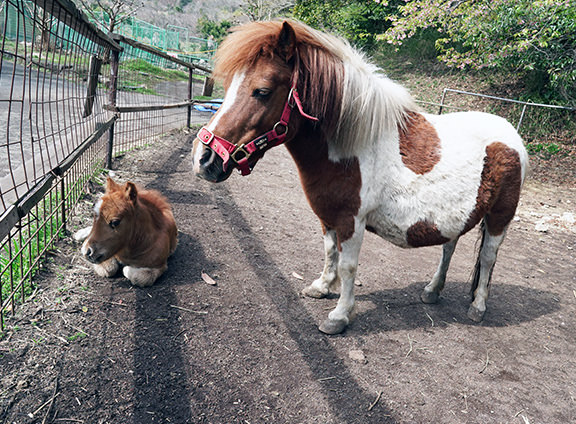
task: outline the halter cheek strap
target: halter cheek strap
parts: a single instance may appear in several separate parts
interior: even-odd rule
[[[206,127],[202,127],[197,136],[200,141],[223,159],[223,168],[225,172],[231,159],[233,161],[233,165],[239,169],[242,175],[249,175],[259,158],[254,159],[253,155],[264,152],[285,142],[291,113],[295,106],[302,117],[312,121],[318,121],[318,118],[309,115],[304,112],[301,102],[294,85],[289,94],[280,119],[271,130],[247,143],[238,146],[215,134]]]

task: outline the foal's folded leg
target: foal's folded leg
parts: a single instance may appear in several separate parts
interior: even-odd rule
[[[147,287],[152,285],[163,273],[167,268],[165,264],[162,268],[139,268],[128,266],[123,267],[123,273],[125,277],[131,281],[131,283],[140,287]]]
[[[99,264],[94,264],[94,269],[97,274],[102,277],[113,277],[117,273],[120,266],[119,262],[113,257]]]

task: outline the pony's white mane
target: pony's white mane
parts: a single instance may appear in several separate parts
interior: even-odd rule
[[[343,39],[308,28],[334,55],[342,59],[344,66],[344,80],[339,123],[334,139],[327,140],[339,156],[348,157],[356,155],[358,149],[375,142],[386,133],[397,132],[399,127],[403,128],[410,112],[418,111],[419,109],[407,89],[385,76],[379,68],[367,61],[364,55]]]
[[[214,77],[221,79],[229,78],[241,70],[254,65],[262,55],[274,55],[285,23],[289,23],[295,35],[299,61],[298,80],[300,93],[306,110],[321,120],[321,127],[328,140],[330,150],[342,157],[356,156],[359,150],[390,133],[395,133],[404,126],[408,115],[418,109],[407,90],[384,76],[378,68],[367,61],[364,56],[343,39],[314,29],[300,22],[276,20],[251,23],[238,27],[221,44],[216,54]]]

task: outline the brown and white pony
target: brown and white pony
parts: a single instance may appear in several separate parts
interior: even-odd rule
[[[105,193],[95,205],[93,225],[74,234],[77,240],[85,240],[80,251],[92,263],[97,274],[104,277],[113,277],[123,265],[123,274],[135,285],[143,287],[152,285],[167,268],[167,259],[175,251],[177,244],[177,229],[171,208],[165,197],[155,190],[145,190],[130,182],[121,186],[108,177]]]
[[[443,244],[443,255],[436,273],[420,297],[426,303],[437,303],[458,238],[482,221],[482,240],[472,287],[473,300],[467,315],[476,322],[483,319],[493,267],[507,228],[515,213],[527,167],[528,157],[521,138],[510,124],[500,117],[477,112],[457,113],[438,116],[422,113],[404,88],[384,76],[358,52],[339,39],[292,21],[253,22],[236,28],[217,51],[214,76],[223,81],[226,93],[221,109],[198,134],[193,151],[193,169],[198,176],[213,182],[225,181],[235,167],[246,175],[268,148],[283,143],[295,161],[305,193],[324,230],[325,264],[322,276],[303,291],[306,295],[317,298],[327,296],[334,285],[341,284],[339,302],[320,327],[321,331],[331,334],[342,332],[353,318],[354,302],[353,288],[364,231],[369,230],[404,248]]]

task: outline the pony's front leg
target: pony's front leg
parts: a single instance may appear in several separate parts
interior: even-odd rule
[[[335,231],[327,229],[324,234],[325,261],[323,271],[320,277],[302,291],[304,295],[314,298],[325,298],[330,292],[330,288],[335,285],[338,279],[338,267],[339,253],[337,247],[337,237]]]
[[[355,298],[354,297],[354,282],[356,275],[358,264],[358,259],[364,232],[364,224],[360,225],[356,225],[356,229],[353,236],[340,244],[341,248],[338,265],[338,275],[341,282],[340,296],[336,308],[330,312],[327,319],[320,325],[319,330],[327,334],[337,334],[343,332],[352,320],[354,315]]]

